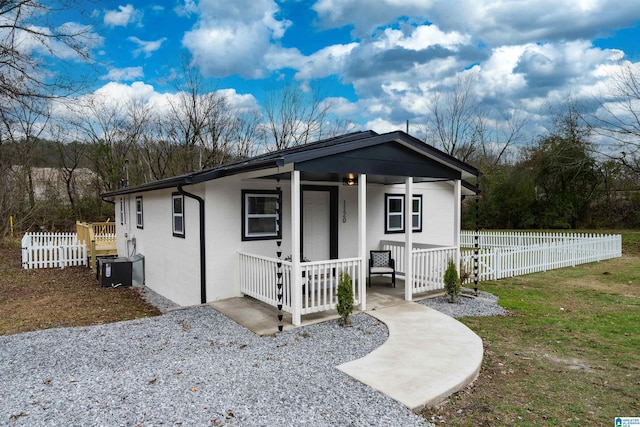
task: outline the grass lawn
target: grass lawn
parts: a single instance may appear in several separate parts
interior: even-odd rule
[[[95,277],[95,271],[85,267],[74,267],[62,269],[46,269],[26,270],[21,267],[21,256],[20,249],[4,245],[0,250],[0,335],[5,335],[49,328],[93,325],[156,315],[160,312],[154,307],[146,303],[140,296],[137,289],[129,288],[101,288]]]
[[[640,232],[623,235],[623,258],[481,284],[480,288],[498,295],[502,306],[511,311],[507,317],[467,318],[461,320],[482,337],[485,348],[484,361],[479,377],[473,385],[451,397],[440,407],[427,410],[422,414],[428,421],[444,419],[449,426],[602,426],[613,425],[615,416],[640,416]]]

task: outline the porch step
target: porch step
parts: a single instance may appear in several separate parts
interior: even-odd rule
[[[483,357],[483,347],[482,340],[466,326],[454,319],[437,311],[416,303],[407,303],[366,312],[386,324],[389,331],[389,337],[383,345],[364,357],[338,366],[343,372],[385,394],[417,413],[425,407],[435,406],[452,394],[462,389],[475,380],[479,372]]]

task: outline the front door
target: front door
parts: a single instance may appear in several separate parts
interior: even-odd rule
[[[301,222],[302,256],[311,261],[319,261],[337,258],[337,188],[333,187],[323,187],[305,186],[302,190]]]

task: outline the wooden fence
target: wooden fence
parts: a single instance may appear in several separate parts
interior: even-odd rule
[[[84,243],[78,241],[76,233],[27,233],[23,236],[22,243],[22,264],[24,269],[45,268],[63,268],[69,266],[87,266],[87,248]]]

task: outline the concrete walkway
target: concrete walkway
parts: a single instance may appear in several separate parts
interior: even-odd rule
[[[385,394],[416,412],[442,402],[446,397],[470,384],[478,376],[483,356],[483,345],[481,340],[474,332],[458,321],[437,311],[416,303],[404,303],[367,312],[387,325],[389,332],[389,338],[383,345],[364,357],[338,366],[343,372]]]
[[[414,411],[440,403],[451,394],[463,388],[475,379],[480,369],[483,356],[483,347],[481,339],[467,327],[453,318],[420,304],[403,301],[404,292],[401,279],[396,289],[386,286],[375,286],[368,289],[367,313],[385,323],[389,332],[389,337],[383,345],[365,357],[339,366],[343,372],[385,394]],[[270,335],[277,332],[277,309],[249,297],[240,297],[210,303],[214,308],[259,335]],[[337,312],[334,310],[303,316],[302,326],[337,318]],[[285,329],[292,329],[291,316],[285,313],[283,321]],[[424,294],[421,298],[434,295]]]

